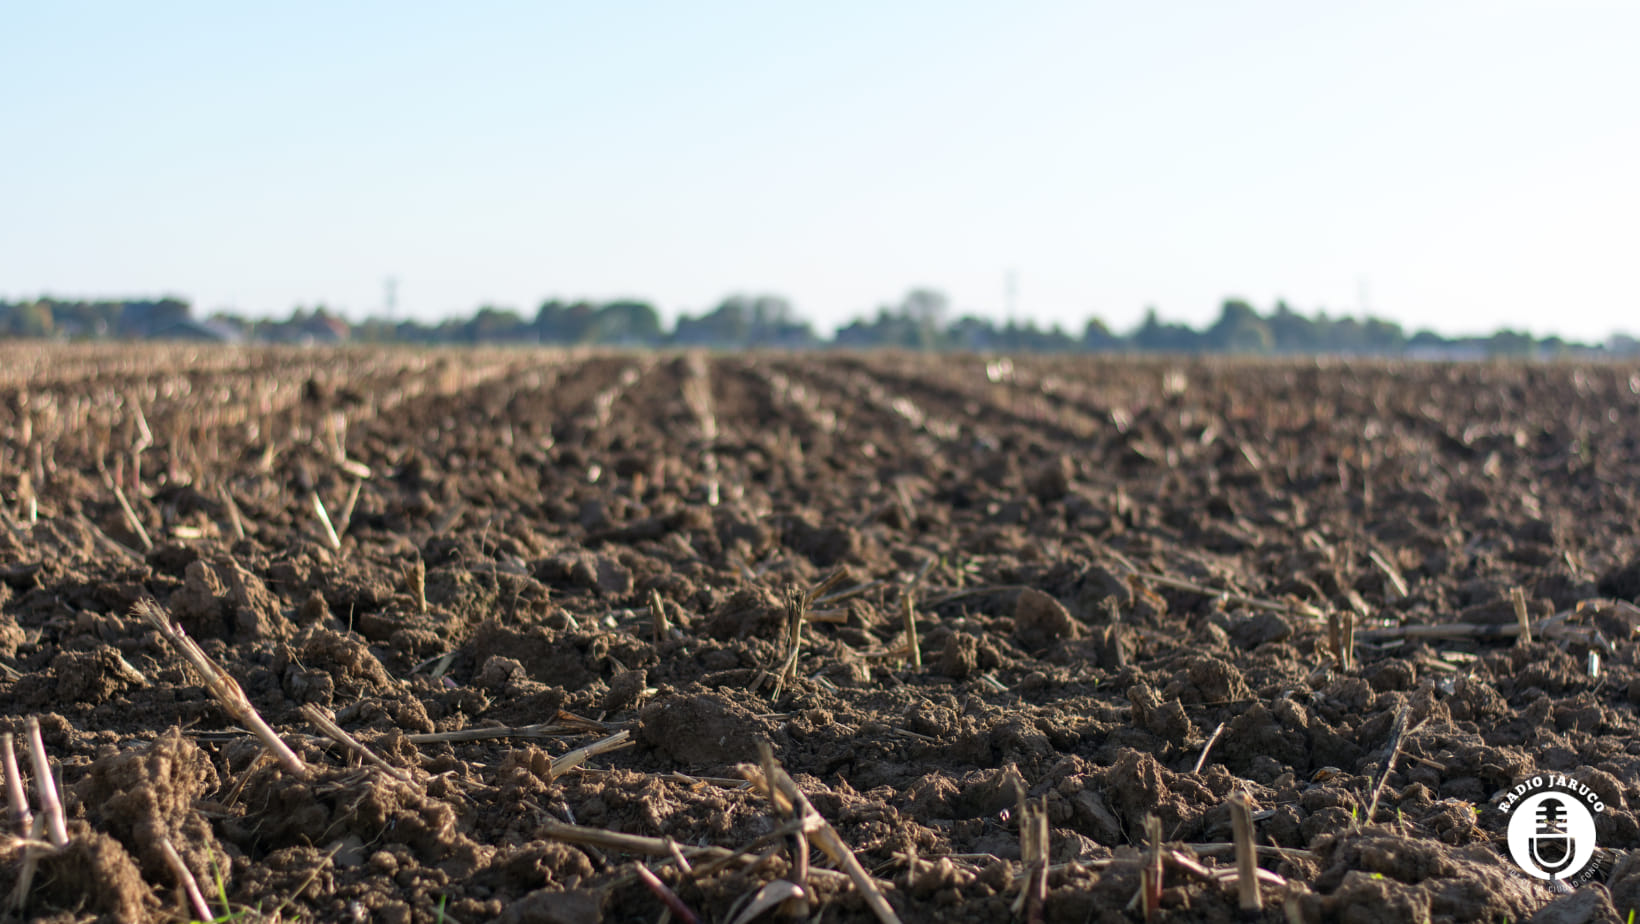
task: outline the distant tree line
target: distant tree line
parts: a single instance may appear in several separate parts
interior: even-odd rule
[[[1444,358],[1547,357],[1594,354],[1640,355],[1640,341],[1616,333],[1603,344],[1590,345],[1505,329],[1485,335],[1452,338],[1425,329],[1408,335],[1400,324],[1377,318],[1301,314],[1279,300],[1267,315],[1240,298],[1223,301],[1217,321],[1202,329],[1163,320],[1153,307],[1134,330],[1121,335],[1094,317],[1078,332],[1028,321],[1001,323],[971,314],[952,317],[946,296],[930,289],[916,289],[823,338],[783,297],[768,295],[732,295],[700,315],[683,314],[669,330],[652,304],[631,298],[604,302],[548,300],[530,317],[511,309],[484,305],[467,318],[451,318],[435,324],[374,318],[353,324],[323,306],[299,307],[286,319],[248,320],[222,312],[200,320],[182,298],[76,301],[45,298],[22,302],[0,302],[0,336],[67,339],[179,339],[274,342],[520,343],[627,346],[691,346],[726,349],[765,347],[801,349],[826,347],[1033,352],[1221,353],[1251,355],[1323,354]]]

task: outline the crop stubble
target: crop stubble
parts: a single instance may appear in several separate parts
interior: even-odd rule
[[[1602,881],[1618,915],[1639,904],[1637,682],[1640,377],[1631,367],[985,358],[873,354],[676,355],[534,351],[210,350],[175,347],[0,348],[0,722],[22,742],[32,715],[61,778],[68,844],[13,838],[0,858],[0,890],[35,863],[23,915],[122,918],[194,914],[203,900],[323,920],[579,920],[815,912],[831,920],[1045,920],[1385,919],[1523,919],[1555,897],[1507,860],[1494,798],[1530,770],[1568,771],[1601,794]],[[135,607],[151,598],[231,677],[300,763],[274,758]],[[1257,849],[1235,850],[1232,832],[1250,822]],[[797,802],[766,785],[771,773],[796,783]]]

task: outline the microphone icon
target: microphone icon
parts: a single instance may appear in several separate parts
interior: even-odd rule
[[[1568,816],[1566,808],[1559,798],[1549,797],[1542,800],[1536,808],[1536,827],[1530,839],[1529,849],[1531,858],[1551,879],[1556,878],[1570,866],[1574,859],[1576,851],[1568,827]]]

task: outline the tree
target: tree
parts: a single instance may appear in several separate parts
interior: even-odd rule
[[[645,302],[630,300],[621,300],[608,303],[597,311],[594,324],[595,331],[594,340],[599,343],[625,345],[647,345],[657,343],[661,338],[661,322],[657,312],[653,306]]]
[[[799,318],[789,300],[781,296],[769,294],[752,295],[736,294],[725,298],[710,313],[698,318],[685,315],[679,318],[672,336],[673,341],[680,344],[725,347],[751,347],[764,346],[801,347],[813,345],[817,339],[809,323]]]
[[[525,327],[523,320],[516,311],[492,306],[482,306],[465,326],[465,335],[463,339],[473,342],[482,342],[517,339]]]
[[[51,336],[55,327],[55,321],[49,306],[43,299],[9,306],[10,310],[4,314],[4,334],[11,336],[36,338]]]
[[[1156,308],[1149,307],[1143,322],[1129,338],[1134,347],[1142,351],[1179,353],[1199,351],[1202,345],[1202,335],[1186,325],[1161,322]]]
[[[532,326],[538,339],[546,343],[574,344],[588,342],[596,333],[597,311],[591,304],[583,301],[567,305],[555,299],[541,304]]]
[[[751,328],[751,307],[746,297],[737,295],[726,298],[712,311],[698,319],[686,316],[680,317],[674,332],[674,340],[683,344],[722,347],[742,347],[747,345]]]
[[[1531,356],[1534,352],[1536,344],[1534,338],[1528,333],[1504,328],[1491,335],[1486,341],[1486,351],[1489,356],[1518,358]]]
[[[1247,302],[1239,299],[1228,299],[1222,303],[1220,318],[1205,333],[1203,338],[1205,349],[1237,353],[1265,353],[1270,351],[1274,344],[1274,338],[1267,324]]]
[[[1114,333],[1102,319],[1095,317],[1090,317],[1084,328],[1081,343],[1083,349],[1095,352],[1104,352],[1120,350],[1123,346],[1121,338]]]
[[[1400,324],[1370,317],[1363,326],[1363,339],[1365,348],[1370,352],[1381,355],[1393,355],[1401,353],[1406,345],[1406,337]]]
[[[948,326],[945,333],[947,343],[955,349],[979,352],[995,350],[1003,346],[993,323],[987,319],[971,315],[965,315]]]
[[[840,329],[834,339],[835,345],[861,347],[884,346],[914,349],[934,349],[946,345],[947,332],[942,326],[949,304],[943,293],[919,287],[908,292],[897,306],[881,306],[874,321],[859,319]]]
[[[916,288],[907,293],[900,304],[900,315],[913,326],[915,343],[911,344],[923,349],[932,349],[941,346],[943,341],[943,322],[949,307],[949,301],[943,293],[928,288]]]
[[[1316,349],[1318,341],[1315,321],[1297,313],[1283,300],[1278,300],[1273,312],[1266,322],[1271,333],[1273,346],[1277,351],[1289,353],[1310,351]]]
[[[144,337],[188,321],[191,316],[191,307],[188,302],[174,297],[155,300],[136,300],[124,302],[118,318],[118,328],[121,335],[129,337]]]
[[[1326,349],[1332,352],[1347,353],[1357,353],[1362,351],[1362,344],[1364,340],[1362,324],[1355,318],[1347,316],[1334,321],[1326,331]]]
[[[889,346],[898,347],[914,346],[915,337],[902,318],[892,313],[887,307],[879,309],[875,320],[858,319],[839,329],[833,339],[833,344],[840,347],[869,348]]]

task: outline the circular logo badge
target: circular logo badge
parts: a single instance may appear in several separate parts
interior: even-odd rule
[[[1513,808],[1507,830],[1507,842],[1512,858],[1528,875],[1547,880],[1565,880],[1580,873],[1593,857],[1596,841],[1593,815],[1583,801],[1566,792],[1547,790],[1538,792],[1522,800]]]

